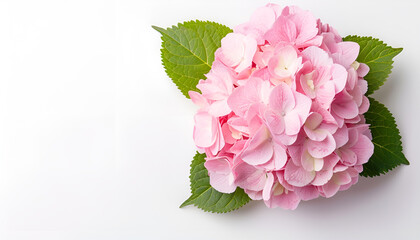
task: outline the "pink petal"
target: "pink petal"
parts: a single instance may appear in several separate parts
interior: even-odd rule
[[[318,88],[316,92],[316,100],[323,108],[328,109],[329,109],[332,102],[335,96],[335,86],[333,81],[327,81]]]
[[[280,170],[282,171],[275,171],[277,178],[277,179],[279,182],[281,186],[282,186],[289,191],[293,191],[295,187],[287,183],[284,178],[284,170]]]
[[[291,111],[295,106],[295,98],[293,94],[292,90],[288,85],[284,83],[281,83],[273,89],[270,95],[269,100],[269,104],[272,109],[275,110],[281,114],[284,113]]]
[[[285,126],[284,125],[284,119],[280,116],[274,112],[269,110],[270,111],[266,111],[265,116],[266,121],[268,126],[270,130],[273,134],[282,134],[284,131]]]
[[[238,66],[241,62],[245,51],[245,47],[243,43],[244,37],[244,35],[235,33],[228,33],[221,41],[221,53],[220,58],[223,63],[230,67],[234,67]]]
[[[227,102],[229,106],[235,114],[241,117],[245,117],[245,116],[252,105],[258,103],[262,102],[267,101],[266,98],[268,98],[269,82],[263,80],[258,78],[250,78],[243,87],[241,86],[233,90],[232,94],[229,97]]]
[[[334,83],[335,87],[335,93],[337,93],[343,90],[346,84],[348,74],[346,70],[343,66],[338,64],[334,64],[332,70],[332,79]]]
[[[359,68],[358,67],[357,72],[359,77],[363,77],[366,76],[370,69],[369,69],[368,65],[364,64],[365,63],[360,63]]]
[[[303,73],[300,77],[300,86],[301,86],[303,91],[306,95],[312,99],[313,99],[316,97],[316,93],[314,83],[314,77],[315,71],[311,71],[311,72],[304,74]],[[308,64],[304,64],[304,67],[308,66]],[[309,62],[304,62],[307,63]],[[304,71],[303,69],[302,72]]]
[[[231,111],[231,110],[227,103],[227,99],[223,99],[225,100],[216,101],[211,104],[208,110],[209,113],[214,116],[217,117],[228,115]]]
[[[262,190],[258,191],[253,191],[248,189],[244,189],[245,193],[253,200],[262,200]]]
[[[321,114],[320,114],[316,112],[312,112],[308,117],[305,123],[305,127],[311,130],[317,129],[320,124],[321,124],[323,119]]]
[[[271,137],[268,129],[264,126],[262,126],[255,136],[249,140],[249,145],[245,149],[241,155],[242,160],[249,164],[254,165],[264,164],[272,158],[273,154],[273,145],[271,141]]]
[[[336,148],[336,144],[331,134],[328,134],[326,138],[322,141],[318,141],[308,140],[308,144],[307,146],[309,154],[316,158],[322,158],[327,156],[331,154]]]
[[[319,192],[318,192],[317,188],[311,185],[307,185],[309,186],[299,187],[301,188],[295,188],[294,192],[297,194],[300,199],[304,201],[308,201],[316,198],[319,196]]]
[[[229,161],[224,157],[214,157],[216,158],[211,158],[207,159],[204,165],[209,172],[215,172],[219,173],[228,174],[232,172]]]
[[[195,143],[198,147],[203,148],[209,147],[215,143],[217,135],[218,125],[217,119],[213,117],[209,114],[205,112],[198,112],[195,116],[195,124],[193,137]]]
[[[255,167],[243,162],[234,167],[234,172],[236,173],[235,184],[244,189],[249,190],[256,191],[260,191],[264,188],[266,180],[266,174],[264,170],[255,168]]]
[[[357,43],[353,42],[339,42],[338,45],[340,53],[337,59],[339,63],[346,67],[350,66],[356,60],[359,53],[360,46]]]
[[[370,104],[369,99],[365,96],[363,96],[362,102],[360,106],[359,107],[359,114],[363,114],[367,112],[370,106]]]
[[[356,164],[357,160],[357,156],[352,150],[346,149],[345,148],[337,151],[337,152],[340,157],[343,164],[347,166],[352,166]]]
[[[331,107],[335,114],[345,119],[351,119],[357,116],[359,112],[358,111],[358,106],[353,100],[351,96],[342,92],[336,96],[336,100],[333,103]]]
[[[224,193],[231,193],[235,191],[236,187],[234,183],[234,176],[231,169],[229,161],[225,158],[214,158],[212,159],[208,159],[204,164],[209,173],[211,186],[217,190]]]
[[[336,147],[339,148],[343,146],[347,143],[349,139],[348,130],[346,126],[345,125],[341,128],[338,128],[336,132],[333,135],[334,138],[336,143]]]
[[[228,124],[226,123],[222,125],[222,134],[224,139],[226,143],[231,144],[233,144],[238,140],[232,137],[232,133]]]
[[[274,166],[275,164],[274,170],[278,170],[284,167],[288,159],[287,153],[286,152],[286,148],[278,144],[274,144],[274,152],[273,156]]]
[[[336,184],[332,181],[329,181],[328,183],[322,186],[321,187],[324,194],[326,198],[329,198],[335,195],[338,191],[340,187],[340,186]]]
[[[239,73],[243,71],[247,68],[251,66],[253,57],[257,49],[257,43],[255,39],[251,37],[247,36],[246,36],[243,42],[245,47],[244,55],[243,56],[242,60],[239,65],[235,68],[235,71]]]
[[[301,158],[301,166],[307,171],[318,171],[322,169],[323,165],[323,159],[315,158],[308,153],[308,151],[304,151]]]
[[[302,168],[295,165],[294,165],[292,161],[289,161],[286,166],[284,176],[285,180],[290,184],[294,186],[301,187],[302,187],[308,184],[313,180],[315,176],[315,172],[313,171],[308,172]]]
[[[326,109],[322,107],[319,103],[315,102],[313,102],[311,107],[311,111],[313,112],[317,112],[321,114],[325,123],[337,124],[336,120],[332,114]]]
[[[266,206],[272,208],[279,207],[285,209],[293,210],[296,209],[300,201],[300,199],[298,195],[296,193],[292,192],[289,191],[288,193],[284,193],[277,196],[275,196],[271,197],[269,201],[265,201]]]
[[[194,91],[189,91],[188,93],[193,103],[199,107],[200,108],[204,108],[208,106],[209,105],[208,100],[199,93]]]
[[[283,16],[280,16],[275,22],[272,27],[264,36],[264,37],[271,45],[275,45],[281,41],[289,42],[293,42],[296,38],[296,26],[292,21],[287,18]]]
[[[209,173],[210,183],[210,185],[218,191],[224,193],[233,193],[236,189],[237,186],[234,183],[234,175],[231,173],[227,175],[223,174],[213,173]]]
[[[271,173],[267,173],[267,177],[264,188],[263,189],[263,200],[268,200],[270,198],[271,194],[272,187],[274,182],[274,175]]]
[[[329,170],[324,170],[317,172],[315,177],[311,184],[315,186],[321,186],[325,184],[332,178],[333,174],[333,170],[331,169]]]
[[[357,142],[351,149],[357,156],[357,164],[360,165],[366,163],[370,158],[373,154],[374,150],[374,146],[371,140],[366,136],[362,134],[359,134],[359,138]]]
[[[351,178],[349,174],[348,173],[344,171],[345,172],[338,172],[333,174],[332,180],[335,184],[339,185],[343,185],[347,184],[351,182]]]
[[[285,123],[285,131],[287,135],[294,135],[299,133],[300,129],[307,118],[308,117],[312,102],[309,98],[302,94],[297,92],[294,92],[295,97],[296,101],[296,105],[294,109],[286,113],[284,117]]]
[[[314,67],[324,66],[328,65],[332,65],[333,63],[332,59],[329,56],[327,52],[320,48],[315,46],[311,46],[302,51],[302,56],[303,54],[304,58],[311,62]]]

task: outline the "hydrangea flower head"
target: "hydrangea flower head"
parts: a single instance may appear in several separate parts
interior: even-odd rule
[[[359,44],[352,42],[343,42],[341,37],[331,26],[324,24],[309,12],[294,6],[281,9],[278,5],[269,4],[256,11],[249,21],[234,28],[234,32],[222,39],[221,46],[216,52],[212,68],[206,76],[207,80],[201,80],[197,86],[201,93],[190,91],[189,95],[199,109],[195,116],[194,141],[200,151],[207,154],[205,165],[208,171],[212,187],[223,193],[233,193],[237,187],[243,188],[250,198],[256,200],[263,200],[268,207],[280,207],[286,209],[295,209],[301,200],[307,201],[322,196],[328,198],[356,183],[364,165],[374,153],[369,127],[365,122],[363,115],[369,108],[369,101],[365,95],[367,91],[367,83],[363,78],[369,71],[368,65],[356,62],[359,51]]]

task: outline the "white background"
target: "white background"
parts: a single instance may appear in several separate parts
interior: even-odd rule
[[[264,1],[193,0],[189,1],[154,0],[142,1],[85,1],[0,1],[0,239],[227,239],[420,239],[420,167],[419,156],[420,36],[419,2],[415,0],[385,1],[354,0],[350,1],[293,1],[335,27],[343,36],[352,34],[376,36],[394,47],[405,47],[397,59],[388,82],[374,95],[394,113],[403,138],[404,153],[411,162],[411,166],[402,166],[386,175],[372,179],[361,178],[356,186],[331,198],[302,202],[297,210],[267,209],[262,202],[253,202],[230,214],[210,214],[190,206],[183,209],[177,208],[189,195],[189,165],[195,150],[192,139],[193,115],[196,109],[178,90],[166,75],[160,61],[160,36],[150,25],[168,27],[179,22],[196,19],[216,21],[232,27],[247,20],[255,9],[268,3]],[[282,6],[292,1],[281,1]]]

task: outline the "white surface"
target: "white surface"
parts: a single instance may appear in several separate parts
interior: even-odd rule
[[[195,108],[177,89],[165,74],[160,61],[160,35],[149,26],[154,25],[165,27],[187,20],[199,19],[216,21],[232,27],[248,19],[253,10],[268,2],[262,1],[193,0],[189,1],[83,1],[10,1],[0,1],[0,239],[231,239],[420,239],[420,164],[418,154],[420,130],[419,81],[420,32],[419,1],[365,1],[293,1],[303,8],[312,10],[315,15],[338,29],[343,36],[352,34],[376,36],[395,47],[404,47],[404,51],[398,56],[390,79],[375,96],[390,108],[396,117],[404,142],[404,151],[412,165],[400,167],[387,175],[371,179],[362,178],[356,186],[329,199],[320,199],[301,203],[297,210],[267,209],[262,202],[253,202],[238,211],[222,215],[205,213],[195,207],[177,208],[189,195],[188,175],[190,162],[195,151],[191,135]],[[283,5],[292,1],[281,1]]]

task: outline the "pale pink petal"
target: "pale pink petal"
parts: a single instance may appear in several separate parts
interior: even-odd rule
[[[266,174],[264,170],[255,168],[255,167],[243,162],[234,167],[234,172],[236,173],[235,184],[244,189],[246,189],[254,191],[260,191],[264,188],[266,180]]]
[[[266,173],[267,177],[264,188],[263,189],[263,200],[265,200],[265,201],[269,199],[271,195],[271,192],[274,181],[274,175],[271,173]]]
[[[266,111],[265,115],[265,119],[270,130],[273,134],[282,134],[284,131],[285,126],[284,125],[284,119],[273,111]]]
[[[214,158],[208,158],[204,164],[204,165],[209,172],[217,172],[222,174],[228,174],[232,172],[229,161],[224,157],[216,157]]]
[[[359,138],[357,142],[351,149],[357,156],[357,164],[360,165],[366,163],[373,154],[374,150],[374,146],[371,140],[366,136],[362,134],[359,134]]]
[[[273,144],[274,146],[274,153],[273,155],[274,167],[275,165],[274,170],[278,170],[284,167],[288,159],[287,153],[286,152],[286,148],[278,144]]]
[[[214,117],[209,114],[205,112],[198,112],[195,116],[195,124],[193,137],[195,143],[198,147],[203,148],[209,147],[214,144],[216,140],[218,127],[216,126],[218,125],[217,121]]]
[[[311,111],[313,112],[317,112],[321,114],[325,123],[337,124],[336,120],[332,114],[326,109],[322,107],[319,103],[315,102],[313,102],[311,106]]]
[[[310,139],[314,141],[323,141],[327,136],[329,132],[323,129],[321,129],[311,130],[305,127],[304,128],[305,132],[309,138]]]
[[[321,141],[325,139],[329,133],[335,133],[338,127],[334,124],[324,123],[322,121],[322,117],[319,113],[315,112],[313,112],[308,118],[305,123],[304,128],[304,130],[308,137],[312,140],[317,141]]]
[[[343,118],[347,119],[351,119],[357,116],[359,112],[358,110],[358,106],[353,100],[351,96],[343,93],[344,91],[335,96],[337,97],[336,98],[331,107],[334,112],[334,113]]]
[[[363,114],[367,112],[370,106],[370,104],[369,99],[365,96],[363,96],[362,102],[360,106],[359,107],[359,114]]]
[[[281,113],[285,113],[292,110],[295,106],[295,98],[293,94],[292,90],[288,85],[284,83],[281,83],[273,89],[270,95],[269,100],[269,104],[271,108]]]
[[[315,176],[315,172],[313,171],[307,171],[302,168],[295,165],[294,165],[292,161],[289,161],[285,169],[284,177],[287,182],[293,186],[302,187],[308,184],[313,180]]]
[[[214,116],[217,117],[228,115],[231,111],[231,110],[227,103],[227,99],[223,99],[225,100],[216,101],[211,104],[208,110],[209,113]]]
[[[228,124],[226,123],[222,125],[222,131],[223,137],[226,143],[231,144],[233,144],[238,140],[232,137],[232,133]]]
[[[284,193],[276,196],[271,197],[269,201],[265,201],[265,203],[268,207],[272,208],[279,207],[285,209],[293,210],[296,209],[300,201],[300,199],[298,195],[296,193],[292,192],[289,191],[288,193]]]
[[[204,108],[208,106],[209,105],[208,100],[199,93],[194,91],[189,91],[188,93],[193,103],[199,107],[200,108]]]
[[[307,171],[318,171],[322,169],[323,165],[324,162],[322,158],[315,158],[308,153],[308,151],[304,151],[301,158],[301,166]]]
[[[247,68],[251,66],[253,57],[257,49],[257,43],[255,39],[251,37],[246,36],[243,42],[244,46],[244,54],[240,63],[235,69],[235,71],[239,73],[243,71]]]
[[[245,193],[253,200],[262,200],[262,190],[258,191],[253,191],[248,189],[244,189]]]
[[[232,116],[228,121],[229,126],[238,132],[235,133],[237,133],[239,132],[244,134],[247,135],[249,134],[249,130],[247,121],[244,118]],[[239,137],[238,135],[237,137]]]
[[[302,54],[306,60],[310,61],[314,67],[325,66],[332,65],[333,63],[332,59],[329,56],[327,52],[320,48],[315,46],[311,46],[302,51]]]
[[[284,117],[285,123],[285,131],[287,135],[294,135],[299,133],[300,129],[307,118],[308,117],[312,102],[309,98],[302,94],[297,92],[293,92],[296,100],[296,104],[294,109],[286,113]]]
[[[341,172],[338,172],[333,174],[332,180],[335,184],[339,185],[343,185],[347,184],[351,182],[351,178],[349,174],[345,171]]]
[[[276,50],[275,54],[268,63],[268,69],[271,75],[275,78],[281,80],[280,82],[285,81],[285,82],[290,81],[299,69],[301,68],[302,58],[297,55],[296,49],[289,45],[281,48]]]
[[[338,64],[334,64],[332,70],[332,79],[334,83],[335,87],[335,93],[337,93],[343,90],[346,84],[348,74],[346,70],[343,66]]]
[[[341,159],[342,163],[347,166],[352,166],[356,164],[357,162],[357,155],[351,150],[345,148],[337,151],[337,153]]]
[[[325,184],[332,178],[333,174],[333,170],[331,169],[327,170],[322,170],[316,173],[316,175],[314,179],[311,183],[312,185],[317,186],[321,186]]]
[[[316,112],[312,112],[308,117],[305,123],[305,127],[308,129],[313,130],[317,128],[321,124],[323,119],[321,114],[320,114]]]
[[[210,184],[213,188],[220,192],[225,193],[233,193],[236,189],[237,186],[234,183],[234,175],[231,173],[227,175],[224,174],[212,173],[209,172]]]
[[[326,138],[322,141],[318,141],[308,140],[308,142],[307,146],[309,154],[316,158],[322,158],[331,154],[336,148],[336,144],[334,139],[331,134],[328,134]]]
[[[332,181],[329,181],[329,182],[322,186],[321,186],[323,193],[327,199],[335,195],[338,191],[340,187],[340,186],[336,184]]]
[[[245,35],[233,33],[228,33],[221,41],[221,49],[220,60],[225,64],[230,67],[234,67],[238,66],[241,62],[244,55],[245,49],[245,45],[243,44],[244,36]]]
[[[259,69],[252,72],[251,77],[255,78],[266,79],[270,79],[271,76],[268,70],[268,68],[264,67],[266,68]]]
[[[346,126],[345,125],[341,128],[338,128],[336,132],[333,135],[334,138],[336,143],[336,147],[339,148],[343,146],[347,143],[349,139],[348,130]]]
[[[330,170],[334,168],[339,161],[340,160],[338,156],[334,153],[324,158],[324,161],[323,170]]]
[[[317,188],[311,185],[307,185],[309,186],[300,187],[296,187],[294,190],[294,192],[298,195],[300,199],[304,201],[308,201],[316,198],[319,196],[319,192],[318,192]]]
[[[266,163],[272,158],[273,154],[273,145],[271,139],[270,133],[266,127],[262,126],[258,132],[249,141],[249,145],[246,147],[241,155],[242,160],[252,165],[257,165]]]
[[[282,186],[289,191],[293,191],[295,187],[287,183],[284,178],[284,170],[280,170],[282,171],[275,171],[277,178],[277,179],[279,182],[281,186]]]
[[[294,135],[298,134],[300,130],[303,123],[302,121],[301,123],[300,117],[296,111],[292,111],[287,114],[284,117],[285,133],[288,135]]]
[[[357,70],[358,76],[361,77],[362,77],[366,76],[370,69],[369,70],[369,66],[363,63],[360,63],[359,68]]]
[[[346,171],[349,167],[345,165],[341,164],[343,163],[338,163],[338,164],[334,166],[333,171],[334,173]]]
[[[352,64],[356,59],[359,53],[360,48],[358,44],[354,42],[340,42],[339,44],[338,42],[339,53],[336,57],[336,61],[341,64],[346,68]]]
[[[268,101],[269,82],[265,81],[265,83],[262,79],[256,78],[250,78],[243,87],[241,86],[233,90],[232,94],[228,97],[228,105],[236,115],[244,118],[251,106],[257,103]]]
[[[316,100],[323,108],[328,109],[329,109],[332,102],[335,96],[335,86],[333,81],[327,81],[327,82],[318,87],[316,93]]]
[[[314,82],[314,77],[315,71],[311,71],[311,72],[304,74],[303,73],[300,77],[300,86],[301,86],[303,91],[306,95],[312,99],[314,99],[316,96],[316,92]],[[307,66],[310,64],[306,64],[303,66]],[[309,62],[304,62],[307,63]],[[302,72],[304,71],[303,69]]]
[[[280,16],[275,22],[272,27],[264,36],[265,39],[272,45],[278,45],[276,44],[282,41],[287,42],[294,42],[296,38],[296,26],[292,21],[287,18],[283,16]]]

